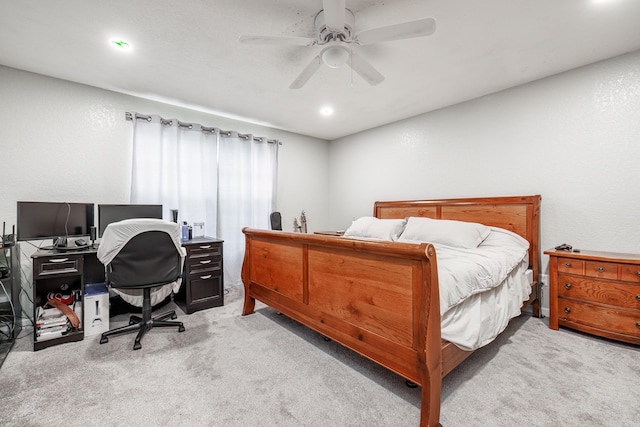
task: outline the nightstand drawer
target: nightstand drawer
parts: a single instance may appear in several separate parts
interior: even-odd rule
[[[621,267],[621,280],[631,282],[640,283],[640,265],[622,264]]]
[[[584,261],[579,259],[558,257],[557,263],[557,268],[559,272],[565,273],[569,273],[582,275],[584,268]]]
[[[585,261],[585,275],[591,277],[603,278],[616,280],[617,278],[618,263],[599,261]]]
[[[576,326],[571,324],[576,324],[614,333],[628,335],[632,337],[640,338],[640,314],[636,311],[619,309],[613,306],[607,307],[560,298],[559,301],[559,320],[561,324],[565,322],[570,323],[566,326]]]
[[[622,284],[618,282],[602,280],[597,280],[589,278],[563,274],[558,274],[558,296],[566,298],[571,298],[584,301],[618,306],[622,308],[636,309],[640,310],[640,285]]]

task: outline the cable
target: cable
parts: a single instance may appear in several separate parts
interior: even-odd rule
[[[32,306],[33,304],[34,306],[34,301],[32,300],[24,289],[25,288],[21,288],[21,290],[20,294],[21,296],[23,292],[24,294]]]
[[[15,329],[16,319],[15,308],[11,299],[5,287],[4,283],[0,280],[0,285],[1,285],[8,300],[11,308],[12,316],[13,316],[10,329],[10,333],[8,336],[9,338],[13,336],[13,333]]]
[[[4,265],[6,268],[6,273],[5,271],[6,277],[7,277],[11,275],[11,262],[10,262],[6,252],[9,248],[5,246],[2,246],[1,250],[3,258],[4,258],[4,263],[0,262],[0,265]]]
[[[70,217],[71,207],[69,202],[65,202],[67,205],[68,209],[67,216],[65,222],[65,236],[67,239],[69,235],[68,230],[68,222]]]

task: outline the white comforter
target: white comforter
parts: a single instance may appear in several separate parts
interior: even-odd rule
[[[523,261],[527,259],[529,243],[523,238],[509,231],[503,229],[492,227],[490,234],[476,249],[464,249],[435,244],[440,288],[440,311],[442,315],[452,307],[472,296],[500,285],[507,277],[510,272]]]
[[[519,315],[522,303],[528,299],[531,292],[531,277],[528,273],[528,242],[516,234],[500,228],[493,228],[488,237],[476,249],[460,249],[436,245],[438,267],[441,313],[442,338],[455,344],[464,350],[475,350],[493,341],[506,327],[510,319]]]
[[[455,344],[464,350],[474,350],[485,345],[494,340],[497,335],[505,329],[510,319],[520,314],[520,308],[523,302],[527,300],[531,291],[531,280],[527,273],[529,242],[515,233],[500,228],[492,227],[488,236],[477,248],[469,249],[456,248],[435,243],[439,285],[442,338]]]

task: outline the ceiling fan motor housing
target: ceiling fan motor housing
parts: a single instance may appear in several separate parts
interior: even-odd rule
[[[320,45],[328,43],[332,41],[353,42],[353,29],[355,20],[354,15],[349,9],[345,9],[345,13],[344,28],[340,31],[335,31],[328,28],[325,21],[324,10],[320,11],[316,16],[314,24],[315,26],[318,42]]]

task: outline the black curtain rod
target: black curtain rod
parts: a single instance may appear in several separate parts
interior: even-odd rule
[[[145,115],[137,113],[125,112],[125,119],[128,121],[133,121],[133,117],[134,113],[137,120],[145,120],[149,122],[153,119],[151,115]],[[215,133],[217,130],[221,136],[232,136],[232,131],[228,131],[213,127],[207,127],[200,125],[202,132],[206,132]],[[265,141],[268,143],[272,143],[282,145],[282,142],[276,139],[269,139],[262,137],[253,137],[253,141],[261,142]],[[185,123],[177,120],[177,125],[183,128],[192,129],[195,124],[191,123]],[[173,120],[160,117],[161,124],[170,126],[173,125]],[[250,136],[249,134],[242,134],[238,133],[238,137],[246,141]]]

